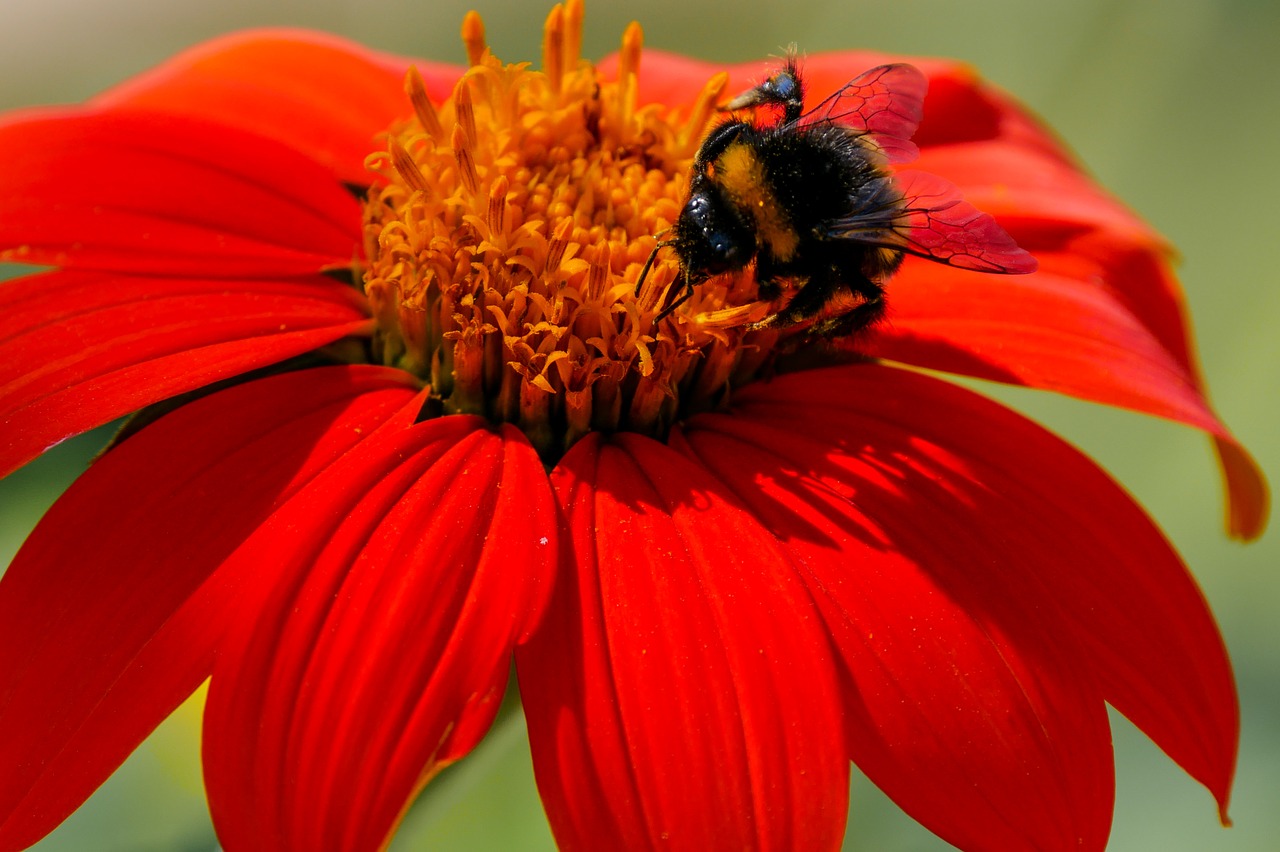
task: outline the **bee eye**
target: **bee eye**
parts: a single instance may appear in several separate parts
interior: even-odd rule
[[[712,257],[710,267],[713,271],[722,271],[741,267],[746,261],[744,247],[736,240],[734,236],[726,232],[718,231],[708,234],[708,245],[711,250]]]
[[[696,270],[713,274],[743,267],[754,253],[754,236],[735,213],[715,192],[696,192],[685,206],[676,227],[678,236],[686,254],[686,261]]]

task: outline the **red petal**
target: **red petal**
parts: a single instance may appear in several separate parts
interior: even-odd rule
[[[1079,278],[1082,285],[1105,291],[1135,314],[1180,362],[1190,368],[1190,350],[1181,289],[1169,265],[1170,248],[1160,236],[1096,185],[1075,164],[1054,158],[1020,143],[998,140],[958,144],[929,150],[918,167],[949,178],[960,187],[968,201],[1001,220],[1019,242],[1041,260],[1042,266]]]
[[[325,166],[289,147],[259,135],[190,116],[69,110],[18,113],[0,123],[0,224],[0,260],[125,271],[224,277],[245,275],[284,276],[349,265],[361,243],[360,206]]]
[[[783,461],[773,465],[802,472],[842,513],[870,516],[880,528],[901,530],[893,549],[927,554],[932,546],[919,531],[956,543],[947,550],[963,567],[951,581],[961,580],[987,607],[1007,597],[1019,603],[1028,620],[1062,628],[1054,641],[1081,655],[1110,703],[1130,718],[1191,775],[1207,785],[1224,809],[1233,771],[1238,733],[1238,710],[1229,664],[1213,619],[1186,568],[1138,506],[1103,473],[1072,448],[1025,419],[963,389],[921,375],[869,365],[796,374],[739,395],[737,420],[708,419],[715,431],[728,432],[741,417],[759,424],[750,439]],[[825,589],[839,589],[836,581],[824,576]],[[812,511],[804,521],[821,524]],[[771,431],[771,443],[757,432]]]
[[[479,417],[448,417],[413,425],[416,409],[406,409],[391,428],[370,439],[281,508],[237,554],[242,564],[278,566],[286,579],[240,625],[215,667],[206,713],[205,762],[211,809],[224,847],[240,849],[380,849],[413,795],[432,774],[473,747],[496,712],[509,671],[512,647],[534,627],[550,592],[556,548],[554,506],[541,464],[528,442],[512,426],[493,433]]]
[[[94,790],[143,738],[207,676],[226,623],[244,602],[236,578],[218,566],[275,505],[415,395],[398,371],[373,368],[322,368],[251,382],[188,404],[131,437],[96,462],[48,512],[0,581],[0,766],[0,848],[24,848],[54,828]],[[276,567],[266,562],[255,567],[260,582],[267,582]]]
[[[8,438],[0,450],[0,476],[25,463],[59,441],[166,398],[306,352],[350,334],[366,332],[369,324],[363,299],[353,289],[322,277],[293,281],[235,281],[147,278],[84,272],[51,272],[0,284],[0,429]]]
[[[1252,540],[1261,536],[1268,523],[1270,503],[1269,487],[1260,466],[1235,438],[1214,436],[1214,447],[1221,466],[1227,495],[1225,525],[1230,536],[1246,541]]]
[[[1101,288],[1085,286],[1079,279],[1049,269],[1030,276],[975,275],[962,270],[939,268],[921,269],[915,264],[892,282],[891,320],[866,343],[876,356],[946,371],[1054,391],[1164,417],[1220,435],[1230,434],[1210,409],[1192,377],[1138,319]]]
[[[387,129],[394,120],[412,113],[402,85],[410,59],[372,51],[354,42],[317,32],[284,29],[247,31],[218,38],[181,53],[156,68],[96,97],[94,105],[137,108],[196,116],[246,130],[283,142],[331,168],[339,180],[359,184],[371,180],[363,164],[368,153],[385,146],[375,144],[375,135]],[[423,75],[430,95],[439,102],[449,96],[463,69],[451,65],[418,61],[414,63]]]
[[[1149,294],[1176,284],[1163,265],[1114,262],[1109,255],[1096,256],[1078,241],[1055,251],[1034,250],[1042,269],[1034,275],[1013,277],[970,274],[909,259],[890,285],[890,319],[858,345],[874,356],[949,372],[1042,389],[1164,417],[1205,430],[1215,439],[1227,478],[1230,533],[1243,538],[1256,537],[1264,528],[1268,511],[1267,485],[1261,471],[1213,411],[1184,345],[1167,343],[1177,323],[1163,323],[1165,340],[1127,307],[1140,300],[1121,298],[1106,285],[1122,279],[1132,291],[1146,275]],[[1162,303],[1177,311],[1181,304],[1164,299]],[[1152,276],[1165,276],[1168,282],[1154,281]],[[1160,299],[1141,300],[1146,304],[1160,303]]]
[[[851,756],[886,793],[929,829],[962,848],[1043,849],[1101,849],[1105,842],[1111,807],[1111,758],[1103,701],[1095,686],[1026,615],[994,604],[960,585],[950,574],[979,566],[993,555],[958,529],[955,517],[940,519],[932,506],[917,506],[893,528],[866,517],[836,495],[789,484],[779,475],[778,482],[747,502],[812,570],[815,589],[827,589],[831,626],[844,650],[854,686],[847,699]],[[753,477],[782,471],[814,449],[806,442],[782,458],[744,442],[775,444],[786,435],[741,424],[731,437],[697,433],[692,453],[720,472],[728,486],[751,488]],[[936,542],[898,546],[916,524],[931,529]],[[849,538],[889,538],[880,544],[849,542]],[[820,541],[844,541],[838,550]]]
[[[566,571],[541,629],[516,655],[538,784],[561,848],[620,849],[824,849],[838,846],[846,814],[848,767],[841,747],[840,718],[829,643],[810,598],[783,549],[718,483],[656,441],[622,434],[609,443],[592,436],[575,445],[552,474],[570,535],[562,561]]]

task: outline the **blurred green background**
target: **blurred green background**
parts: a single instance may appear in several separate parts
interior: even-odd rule
[[[1280,246],[1280,98],[1280,5],[1271,0],[1085,0],[1067,5],[988,0],[785,2],[669,0],[621,3],[588,2],[584,53],[596,57],[613,50],[627,21],[641,20],[648,45],[724,62],[763,58],[793,41],[809,52],[860,47],[963,58],[1032,106],[1067,139],[1098,178],[1170,237],[1183,254],[1182,271],[1204,366],[1219,411],[1274,478],[1280,477]],[[1230,831],[1218,828],[1211,798],[1122,719],[1114,720],[1119,790],[1111,850],[1275,850],[1280,846],[1280,537],[1273,533],[1250,547],[1227,541],[1222,531],[1221,487],[1207,440],[1187,428],[1045,394],[983,386],[1081,446],[1117,476],[1157,518],[1196,573],[1219,619],[1236,666],[1243,706],[1243,736]],[[0,108],[82,99],[194,42],[243,26],[286,25],[326,29],[390,51],[461,62],[457,28],[467,8],[485,15],[491,47],[504,61],[536,60],[544,5],[503,0],[381,0],[230,0],[178,3],[167,0],[5,0],[0,6]],[[198,785],[198,709],[188,708],[167,723],[85,807],[37,848],[43,850],[208,850],[216,848]],[[550,849],[551,843],[532,783],[522,722],[517,712],[504,721],[476,754],[442,778],[407,821],[394,849]],[[6,564],[31,526],[105,439],[100,433],[66,444],[0,483],[0,564]],[[854,784],[847,849],[922,850],[949,848],[907,819],[862,778]]]

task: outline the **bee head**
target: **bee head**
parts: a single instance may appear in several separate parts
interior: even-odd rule
[[[751,227],[712,184],[705,184],[692,193],[674,227],[674,236],[672,243],[686,268],[708,276],[740,269],[750,262],[755,253],[755,236]]]

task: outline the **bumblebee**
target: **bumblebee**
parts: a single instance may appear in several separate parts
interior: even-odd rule
[[[780,70],[720,108],[727,112],[759,107],[777,114],[775,121],[760,123],[732,118],[713,128],[701,143],[693,163],[686,203],[667,237],[658,242],[638,277],[637,294],[659,250],[671,247],[680,261],[680,294],[659,313],[658,322],[691,297],[696,286],[714,276],[743,270],[754,261],[759,300],[778,301],[787,285],[795,294],[777,311],[749,328],[785,327],[808,323],[813,334],[832,337],[852,334],[878,320],[885,311],[884,286],[908,253],[957,267],[991,273],[1034,272],[1037,262],[988,216],[963,200],[957,187],[932,174],[888,169],[916,158],[919,149],[910,140],[920,122],[927,79],[907,63],[879,66],[859,75],[806,114],[803,110],[805,86],[794,54]]]

